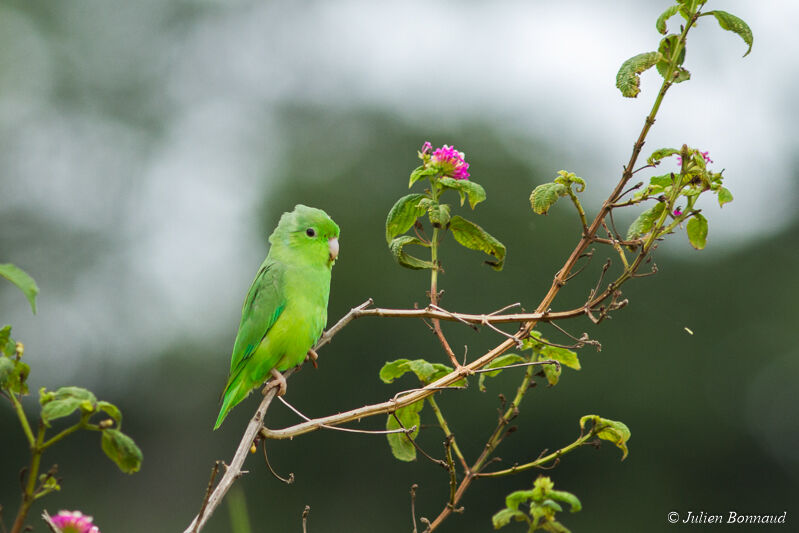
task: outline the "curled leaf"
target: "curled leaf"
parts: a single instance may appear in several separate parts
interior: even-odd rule
[[[616,82],[617,87],[625,97],[636,97],[640,91],[640,74],[650,68],[663,59],[661,52],[646,52],[632,57],[624,62],[617,73]]]
[[[450,228],[456,241],[465,247],[470,249],[482,251],[496,259],[494,260],[485,262],[495,270],[500,271],[503,267],[506,254],[506,247],[499,241],[479,226],[459,216],[453,216],[450,222]]]
[[[404,233],[413,226],[417,219],[426,212],[427,207],[420,205],[421,201],[428,198],[423,194],[410,194],[400,198],[391,209],[386,220],[386,239],[389,244],[394,237]]]
[[[622,461],[628,456],[628,450],[626,443],[632,435],[629,429],[623,422],[605,419],[597,415],[585,415],[580,420],[580,426],[582,430],[586,430],[586,423],[590,421],[593,424],[591,430],[598,438],[612,442],[623,451]]]

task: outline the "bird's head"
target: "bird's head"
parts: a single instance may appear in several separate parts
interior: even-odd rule
[[[313,264],[322,264],[332,267],[339,253],[339,246],[338,239],[340,230],[337,224],[322,210],[298,204],[293,211],[284,213],[281,218],[277,227],[269,239],[271,245],[290,250],[296,260]]]

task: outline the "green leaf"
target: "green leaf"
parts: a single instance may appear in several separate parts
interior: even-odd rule
[[[6,264],[0,264],[0,276],[4,277],[9,281],[20,289],[29,301],[31,308],[34,314],[36,313],[36,299],[39,289],[34,280],[26,272],[12,264],[8,263]]]
[[[718,201],[721,208],[727,203],[733,201],[733,196],[731,192],[727,189],[721,186],[718,190]]]
[[[116,423],[118,430],[121,424],[122,418],[121,411],[114,405],[108,402],[104,401],[97,402],[97,408],[102,411],[109,415]]]
[[[136,472],[140,469],[142,460],[142,455],[141,451],[132,439],[120,431],[115,429],[106,429],[102,431],[101,446],[106,455],[113,461],[114,461],[123,473],[132,473]]]
[[[648,164],[652,165],[666,157],[676,154],[680,153],[680,149],[668,148],[661,148],[654,151],[647,160]]]
[[[557,385],[557,384],[562,373],[562,369],[561,365],[551,364],[540,365],[550,387]],[[537,361],[544,361],[550,358],[539,355],[537,357]]]
[[[436,174],[436,170],[431,167],[426,168],[423,166],[419,166],[411,173],[410,177],[409,188],[417,181],[426,177]]]
[[[656,65],[658,71],[665,80],[669,74],[671,66],[671,61],[679,42],[679,37],[676,35],[668,35],[661,40],[659,48],[662,58]],[[676,83],[690,79],[690,73],[686,70],[680,67],[684,61],[686,53],[684,45],[680,52],[671,75],[671,80]]]
[[[30,367],[24,362],[0,355],[0,389],[4,389],[19,395],[26,395],[29,391],[26,381],[30,373]]]
[[[470,249],[482,251],[494,257],[496,261],[485,261],[489,266],[498,271],[502,270],[506,254],[506,248],[502,243],[492,236],[479,226],[459,216],[453,216],[450,222],[450,228],[456,241],[465,247]]]
[[[396,414],[396,418],[391,414],[388,415],[386,430],[395,430],[403,428],[409,429],[415,425],[415,429],[409,434],[401,433],[397,433],[387,434],[387,439],[392,451],[393,455],[399,460],[408,462],[416,459],[416,450],[413,444],[409,439],[414,440],[419,433],[420,423],[420,417],[419,413],[424,405],[424,400],[420,400],[407,406],[397,409]],[[402,424],[398,424],[397,417]]]
[[[0,354],[4,354],[10,357],[14,355],[16,351],[16,343],[10,336],[11,326],[6,324],[0,331]]]
[[[617,73],[616,81],[616,85],[625,97],[636,97],[640,91],[640,74],[650,68],[663,59],[663,57],[660,52],[647,52],[632,57],[624,62]]]
[[[79,399],[70,397],[67,398],[52,400],[43,405],[41,412],[41,418],[43,423],[47,426],[49,426],[51,421],[60,418],[68,416],[80,408],[83,402]]]
[[[577,353],[569,349],[555,346],[545,345],[538,350],[543,359],[552,359],[558,361],[563,365],[576,370],[580,370],[581,368],[577,354]]]
[[[673,174],[667,174],[660,176],[654,176],[650,178],[650,185],[660,187],[665,189],[667,187],[673,185]]]
[[[677,13],[680,6],[675,4],[666,9],[657,19],[656,24],[657,31],[661,34],[665,35],[667,32],[667,28],[666,24],[667,20]]]
[[[449,222],[451,217],[450,213],[451,209],[448,204],[435,204],[430,206],[428,213],[431,224],[435,227],[445,227]]]
[[[704,249],[706,245],[708,230],[708,220],[702,215],[698,213],[688,221],[686,229],[691,246],[698,250]]]
[[[561,197],[568,196],[568,191],[567,186],[561,183],[550,182],[538,186],[531,192],[530,199],[531,206],[536,214],[546,215],[551,206]]]
[[[574,494],[564,491],[550,490],[548,494],[550,498],[564,502],[570,504],[570,512],[574,513],[579,512],[582,508],[581,502]]]
[[[524,358],[517,354],[512,353],[499,356],[483,369],[486,370],[511,365],[525,360]],[[489,372],[482,372],[479,377],[478,384],[479,389],[481,392],[485,392],[486,388],[484,384],[486,378],[495,376],[502,372],[502,369]]]
[[[452,189],[458,191],[461,201],[461,206],[464,204],[465,196],[468,195],[470,207],[474,209],[476,205],[486,199],[486,194],[484,188],[475,182],[467,180],[458,180],[448,177],[441,177],[437,182],[443,187],[447,189]]]
[[[386,240],[389,244],[393,238],[404,233],[413,226],[419,216],[423,215],[427,209],[426,207],[420,207],[419,204],[423,199],[427,199],[427,196],[423,194],[410,194],[400,198],[391,209],[386,220]]]
[[[0,388],[6,389],[13,378],[14,374],[15,366],[15,362],[8,357],[2,356],[0,354]]]
[[[515,510],[519,508],[520,505],[529,501],[530,500],[535,498],[536,492],[535,488],[530,490],[521,490],[515,491],[511,493],[506,496],[506,507],[509,509]]]
[[[705,13],[705,15],[713,14],[722,29],[734,32],[740,36],[749,47],[743,57],[746,57],[751,51],[753,43],[753,34],[746,22],[736,16],[724,11],[716,10]]]
[[[659,202],[651,208],[643,212],[639,216],[630,226],[627,233],[626,239],[629,240],[644,236],[650,232],[662,214],[666,204]]]
[[[413,372],[422,383],[426,385],[433,382],[447,374],[451,373],[453,369],[446,365],[438,363],[430,363],[423,359],[410,360],[408,359],[399,359],[384,364],[379,373],[380,379],[386,383],[391,383],[396,379],[409,372]],[[465,380],[460,380],[452,385],[457,386],[461,386],[465,384]]]
[[[631,435],[629,428],[622,422],[602,418],[597,415],[585,415],[580,420],[580,427],[584,430],[587,422],[591,421],[593,424],[591,431],[595,433],[598,438],[615,443],[614,444],[623,451],[622,461],[628,454],[626,443],[629,439]]]
[[[579,193],[584,192],[586,185],[585,181],[574,173],[563,170],[559,170],[557,176],[554,181],[556,183],[565,185],[569,187],[573,184],[577,184],[577,187],[575,187],[575,191]]]
[[[521,511],[506,508],[501,510],[491,517],[494,529],[499,529],[510,523],[511,520],[520,521],[529,521],[526,514]]]
[[[402,266],[413,269],[435,269],[436,267],[432,262],[419,259],[406,253],[402,248],[409,244],[415,244],[427,247],[430,245],[416,237],[405,235],[393,239],[389,245],[389,248],[395,260]]]

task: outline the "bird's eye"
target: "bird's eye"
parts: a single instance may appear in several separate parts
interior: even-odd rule
[[[316,234],[315,230],[312,228],[307,228],[306,231],[306,235],[309,237],[314,237]]]

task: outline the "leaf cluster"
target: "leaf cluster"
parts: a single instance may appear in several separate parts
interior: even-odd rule
[[[574,494],[554,489],[554,484],[548,476],[539,476],[535,481],[532,489],[515,491],[506,496],[506,507],[495,514],[492,518],[494,528],[499,529],[514,521],[528,523],[528,533],[540,530],[555,533],[570,533],[568,529],[556,519],[556,513],[564,511],[560,503],[567,503],[570,507],[570,512],[575,513],[582,509],[581,502]]]
[[[404,248],[410,244],[430,248],[439,244],[432,238],[428,238],[419,232],[424,229],[421,220],[425,215],[435,235],[440,231],[451,232],[456,242],[469,249],[481,251],[492,257],[485,262],[494,269],[502,270],[507,250],[501,242],[478,225],[458,215],[452,215],[452,205],[440,201],[441,195],[446,191],[458,192],[461,207],[467,200],[472,210],[487,197],[485,191],[481,185],[471,180],[452,178],[441,173],[441,169],[430,161],[429,154],[418,153],[423,163],[411,173],[409,187],[418,181],[428,179],[429,187],[422,193],[414,193],[399,198],[389,211],[385,226],[385,236],[389,249],[397,263],[406,268],[435,270],[441,268],[437,260],[424,260],[408,253]],[[415,235],[405,235],[411,228],[415,228]]]

